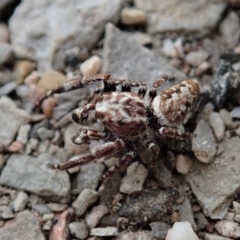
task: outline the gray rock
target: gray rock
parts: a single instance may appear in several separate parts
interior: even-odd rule
[[[159,239],[165,239],[168,231],[171,227],[170,225],[164,222],[153,222],[150,224],[151,230],[152,228],[151,233],[152,237]]]
[[[37,132],[39,137],[42,141],[44,141],[48,139],[51,139],[53,137],[54,133],[52,130],[49,130],[43,127],[39,128],[38,128]]]
[[[117,227],[106,227],[104,228],[94,228],[90,230],[90,235],[93,236],[116,236],[118,235],[118,231]]]
[[[43,226],[42,225],[42,230],[45,231],[49,231],[51,228],[53,223],[50,219],[49,221],[45,222]]]
[[[214,161],[210,164],[205,164],[198,161],[194,161],[193,165],[189,173],[186,177],[186,180],[190,183],[191,187],[199,202],[204,209],[204,213],[214,219],[222,219],[226,215],[229,206],[235,193],[236,193],[240,186],[240,181],[239,177],[240,171],[240,162],[238,161],[240,153],[240,140],[237,136],[229,139],[224,139],[221,145],[224,150],[222,154],[214,157]]]
[[[187,197],[186,196],[184,201],[183,204],[180,205],[179,210],[180,222],[189,222],[194,230],[195,231],[197,230],[197,226],[194,220],[194,218],[191,206]]]
[[[47,153],[43,153],[37,158],[26,155],[14,154],[9,158],[7,164],[4,168],[0,177],[0,183],[7,186],[28,191],[36,194],[52,201],[67,202],[69,198],[70,190],[70,185],[69,178],[66,172],[58,171],[51,170],[47,168],[46,163],[48,162],[52,163],[56,163],[60,161],[58,155],[51,155]]]
[[[17,141],[21,142],[22,144],[26,144],[28,140],[28,136],[31,128],[31,125],[29,124],[24,124],[26,125],[21,125],[19,129],[17,137]]]
[[[3,220],[14,218],[14,215],[12,211],[9,207],[5,206],[0,206],[0,220],[1,220],[5,219]]]
[[[86,239],[86,238],[88,235],[88,229],[86,223],[83,221],[79,221],[81,222],[72,222],[68,225],[70,230],[71,234],[79,239]]]
[[[0,144],[7,145],[9,145],[13,140],[20,126],[29,122],[30,118],[30,117],[26,112],[22,110],[17,108],[12,100],[7,97],[3,96],[0,100],[0,112],[5,113],[0,115]]]
[[[151,232],[149,231],[139,231],[135,232],[122,232],[115,238],[112,239],[114,240],[148,240],[152,239],[151,234]]]
[[[239,18],[237,14],[233,11],[229,13],[225,20],[221,23],[220,28],[220,32],[222,36],[222,41],[228,46],[226,47],[232,48],[234,47],[238,44],[240,35],[240,29]]]
[[[213,130],[215,137],[217,141],[221,141],[224,137],[225,131],[225,126],[223,121],[219,113],[215,112],[210,113],[209,122]]]
[[[48,203],[47,205],[50,210],[54,212],[61,212],[65,210],[66,208],[67,210],[68,205],[66,204],[52,203]]]
[[[122,6],[122,0],[118,0],[110,2],[106,0],[91,1],[87,0],[75,0],[70,2],[66,0],[58,0],[53,2],[50,0],[45,0],[40,2],[36,0],[30,2],[25,0],[18,6],[10,20],[10,24],[11,40],[14,52],[18,57],[29,58],[39,60],[38,69],[42,71],[50,68],[55,55],[56,49],[64,51],[70,48],[75,47],[86,48],[91,49],[99,39],[103,33],[105,24],[108,22],[117,22],[119,17]]]
[[[20,190],[17,194],[16,198],[14,199],[13,206],[14,211],[16,212],[20,211],[24,209],[28,201],[28,196],[25,192],[21,191]]]
[[[187,63],[195,67],[199,66],[202,63],[206,60],[207,60],[207,59],[209,55],[206,51],[202,50],[197,50],[199,51],[193,51],[186,55],[185,60]]]
[[[79,195],[75,201],[74,201],[72,205],[75,209],[77,217],[78,216],[80,216],[84,214],[88,207],[92,204],[97,201],[98,197],[97,191],[96,193],[95,191],[88,189],[84,189]]]
[[[47,214],[51,214],[51,212],[47,205],[43,204],[36,204],[38,205],[34,205],[33,204],[32,209],[36,211],[41,215],[43,216],[43,215]]]
[[[169,188],[165,190],[163,189],[160,191],[156,189],[145,188],[137,197],[130,197],[127,201],[123,202],[119,210],[119,216],[129,218],[129,220],[136,223],[136,224],[140,224],[144,225],[149,222],[156,221],[164,221],[168,212],[172,210],[172,207],[176,202],[180,194],[174,188]]]
[[[123,33],[116,28],[113,24],[107,24],[106,29],[106,33],[104,42],[103,61],[103,65],[102,72],[106,72],[113,75],[114,77],[123,79],[132,80],[137,80],[146,81],[150,86],[154,81],[158,80],[161,75],[166,74],[172,77],[176,78],[176,81],[169,83],[169,82],[165,84],[166,87],[172,85],[172,84],[186,79],[186,76],[179,71],[175,69],[170,65],[162,58],[154,54],[153,52],[137,43],[132,39],[128,37]]]
[[[230,240],[232,239],[228,238],[215,234],[210,234],[206,233],[204,240]]]
[[[135,0],[136,7],[144,10],[148,12],[148,21],[147,28],[148,32],[152,34],[168,32],[181,32],[197,34],[202,36],[208,34],[211,30],[215,28],[222,15],[223,12],[226,8],[226,3],[222,1],[214,2],[215,1],[199,0],[195,1],[187,0],[171,0],[166,2],[165,0],[151,1]]]
[[[10,44],[5,42],[0,42],[0,65],[1,65],[9,61],[12,55],[12,48]]]
[[[83,190],[87,188],[95,191],[99,183],[99,181],[103,173],[104,168],[103,164],[95,162],[91,162],[82,166],[81,165],[81,170],[74,178],[72,184],[72,189],[71,193],[74,194],[78,194],[82,192]]]
[[[236,107],[231,111],[230,116],[233,118],[240,118],[240,107]]]
[[[12,81],[8,83],[7,83],[3,86],[0,88],[0,96],[2,96],[7,95],[15,90],[17,86],[16,82]]]
[[[24,211],[19,213],[14,220],[5,225],[4,227],[0,228],[0,239],[3,240],[15,239],[22,240],[30,240],[34,239],[39,240],[45,240],[45,238],[42,233],[40,229],[38,220],[37,219],[30,211],[26,210]]]
[[[194,154],[198,159],[199,160],[205,163],[209,163],[213,158],[213,157],[216,153],[217,149],[214,137],[211,129],[208,123],[203,120],[200,120],[198,123],[196,128],[193,134],[192,143],[192,150],[194,153]]]

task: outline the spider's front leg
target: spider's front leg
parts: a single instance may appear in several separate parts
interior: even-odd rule
[[[52,169],[57,169],[64,170],[80,165],[84,164],[93,160],[96,159],[115,153],[123,149],[124,145],[124,142],[120,139],[116,139],[115,141],[111,142],[107,142],[93,149],[92,153],[81,155],[75,156],[66,161],[63,162],[59,164],[48,164],[47,166]]]
[[[181,140],[187,139],[191,139],[192,138],[192,134],[191,133],[176,129],[177,128],[165,127],[161,127],[157,132],[158,135],[160,136],[174,138]]]

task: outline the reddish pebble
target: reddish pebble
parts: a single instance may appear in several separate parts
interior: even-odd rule
[[[17,153],[22,153],[23,151],[24,146],[23,145],[22,143],[18,141],[16,141],[12,142],[12,143],[8,148],[9,153],[10,152]]]
[[[42,110],[45,116],[50,119],[51,117],[52,119],[53,114],[53,110],[56,105],[56,102],[54,98],[48,98],[44,100],[42,104]]]
[[[34,106],[35,106],[38,101],[41,97],[45,95],[46,91],[46,90],[37,86],[38,85],[31,84],[29,87],[29,100],[33,107]]]

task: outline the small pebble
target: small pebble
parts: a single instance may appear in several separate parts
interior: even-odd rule
[[[42,216],[46,214],[51,214],[51,212],[49,208],[48,209],[47,205],[43,204],[35,204],[37,205],[33,205],[32,208],[32,209],[36,211]]]
[[[230,113],[230,112],[225,109],[221,109],[219,112],[220,115],[224,123],[226,128],[227,128],[231,127],[232,123],[232,119]]]
[[[207,59],[209,55],[206,51],[202,50],[198,50],[200,51],[193,51],[186,55],[185,60],[187,63],[195,67],[199,66],[202,63],[207,60]]]
[[[13,208],[15,212],[19,212],[19,211],[23,210],[28,202],[28,196],[25,192],[21,191],[20,190],[17,194],[15,199],[14,200],[13,204]]]
[[[37,130],[37,131],[39,138],[43,141],[48,140],[46,139],[51,139],[53,137],[54,133],[52,130],[49,130],[43,127],[42,127]]]
[[[171,227],[170,225],[164,222],[152,222],[150,225],[151,229],[152,229],[151,231],[152,237],[159,239],[165,239],[168,232],[168,231]]]
[[[86,217],[85,219],[87,224],[90,229],[94,228],[98,224],[102,217],[108,213],[109,211],[107,206],[103,205],[99,205],[95,207],[94,207],[91,211]]]
[[[48,97],[50,98],[45,99],[43,102],[41,107],[43,112],[46,117],[46,118],[51,119],[53,116],[54,107],[56,106],[56,102],[54,98],[52,97]]]
[[[163,45],[162,50],[165,55],[169,57],[176,57],[177,53],[173,42],[171,39],[166,39],[163,41]]]
[[[210,234],[206,233],[205,236],[204,240],[232,240],[229,238],[223,237],[216,234]]]
[[[14,214],[13,214],[11,209],[9,207],[5,206],[0,206],[0,220],[10,219],[14,218]]]
[[[236,107],[231,111],[230,116],[233,118],[240,118],[240,107]]]
[[[10,35],[8,27],[5,23],[0,23],[0,42],[9,42],[10,38]]]
[[[37,85],[31,84],[29,87],[29,100],[32,106],[35,106],[38,101],[41,97],[45,95],[46,92],[47,91],[42,88],[37,87]]]
[[[68,205],[67,204],[53,203],[48,203],[47,205],[49,209],[53,212],[61,212],[67,209]]]
[[[210,114],[209,121],[211,127],[212,127],[215,137],[217,141],[221,141],[224,137],[225,130],[225,126],[223,121],[219,113],[215,112],[213,112]]]
[[[188,173],[192,165],[192,160],[189,156],[182,154],[178,154],[176,158],[176,168],[179,173],[184,174],[184,175]]]
[[[13,153],[23,153],[24,146],[22,142],[18,141],[14,141],[14,143],[13,141],[9,147],[8,146],[8,151],[12,152]]]
[[[196,75],[199,76],[201,76],[209,70],[210,70],[212,66],[211,67],[211,63],[207,62],[203,62],[197,67],[196,71]]]
[[[240,214],[240,203],[239,203],[235,201],[233,201],[233,206],[236,214]]]
[[[12,48],[10,44],[6,42],[1,42],[0,40],[0,65],[1,65],[9,61],[12,55]]]
[[[145,11],[139,9],[129,8],[124,8],[121,13],[121,22],[126,25],[140,25],[145,24],[147,19]]]
[[[226,237],[235,238],[240,238],[240,225],[237,223],[231,221],[223,220],[221,221],[220,221],[215,224],[215,228],[219,234],[220,234]]]
[[[115,227],[108,227],[104,228],[94,228],[90,230],[90,235],[93,236],[100,236],[102,237],[107,236],[105,237],[110,236],[117,236],[118,234],[118,229]]]
[[[28,135],[30,131],[31,127],[31,125],[29,124],[24,124],[26,125],[21,125],[19,129],[17,137],[17,141],[18,141],[25,145],[27,143],[28,139]]]
[[[44,214],[42,217],[42,221],[45,222],[46,222],[53,219],[54,218],[54,214],[52,213],[47,213],[49,214]]]
[[[18,85],[16,91],[16,93],[19,97],[24,98],[28,97],[29,95],[29,87],[27,85],[23,84],[24,85]]]
[[[169,230],[167,235],[166,240],[199,240],[199,239],[193,230],[190,223],[188,222],[176,222],[170,230]]]
[[[143,187],[143,185],[148,174],[148,170],[144,167],[144,165],[137,162],[133,162],[127,169],[127,172],[122,181],[120,188],[120,192],[130,194],[136,193],[141,191]]]
[[[86,239],[86,238],[88,235],[88,229],[86,223],[83,221],[78,222],[80,221],[76,222],[73,222],[68,225],[68,226],[70,230],[71,234],[79,239]]]
[[[10,200],[9,196],[2,196],[0,199],[0,205],[4,205],[5,206],[9,205],[10,201]]]
[[[78,216],[82,216],[90,205],[97,201],[98,197],[98,196],[97,192],[89,189],[84,189],[79,195],[75,201],[74,201],[72,205],[75,209],[77,217]]]
[[[50,71],[44,73],[41,79],[37,82],[38,87],[42,88],[46,90],[51,90],[57,86],[59,84],[65,81],[66,80],[66,76],[60,72],[54,70],[50,70]]]
[[[18,84],[22,84],[23,83],[25,78],[35,69],[36,65],[36,64],[30,61],[25,60],[23,61],[18,61],[16,62],[14,70],[15,70],[16,78]]]
[[[33,84],[34,85],[36,85],[40,79],[40,77],[37,71],[34,71],[25,78],[24,83],[29,86]]]
[[[49,221],[45,222],[43,226],[42,225],[42,230],[45,231],[49,231],[51,228],[53,223],[50,219]]]
[[[14,91],[15,90],[17,86],[16,82],[12,81],[8,83],[7,83],[3,86],[0,88],[0,96],[7,95]]]
[[[80,69],[80,70],[84,77],[85,76],[89,76],[94,75],[100,72],[102,64],[102,61],[100,57],[96,56],[93,56],[91,57],[81,64]]]

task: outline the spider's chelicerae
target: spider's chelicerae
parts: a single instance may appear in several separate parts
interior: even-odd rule
[[[117,171],[121,166],[129,164],[137,154],[136,141],[140,140],[141,143],[148,148],[151,153],[151,167],[156,163],[158,154],[158,148],[152,140],[148,130],[153,127],[159,136],[181,139],[186,139],[191,138],[191,133],[185,132],[182,124],[186,122],[191,114],[191,111],[195,105],[200,93],[200,88],[199,83],[195,80],[187,80],[173,86],[157,94],[157,90],[168,78],[165,74],[158,80],[154,82],[149,91],[149,101],[145,103],[144,98],[147,91],[146,83],[142,82],[130,81],[115,79],[110,75],[106,74],[99,74],[99,75],[73,79],[58,86],[53,90],[49,91],[39,102],[51,95],[55,93],[59,93],[85,87],[99,81],[103,81],[103,87],[100,92],[95,101],[80,108],[73,111],[72,118],[74,122],[81,123],[88,118],[89,111],[95,111],[95,119],[103,123],[103,130],[99,131],[95,129],[87,127],[82,127],[79,131],[72,139],[74,144],[79,144],[88,143],[92,140],[104,140],[103,144],[97,147],[90,153],[83,155],[75,156],[59,164],[47,164],[50,168],[64,170],[86,163],[95,159],[115,153],[126,147],[127,151],[126,155],[120,160],[103,175],[103,181]],[[138,87],[138,93],[131,92],[131,87]],[[121,85],[121,91],[116,90],[117,85]]]

